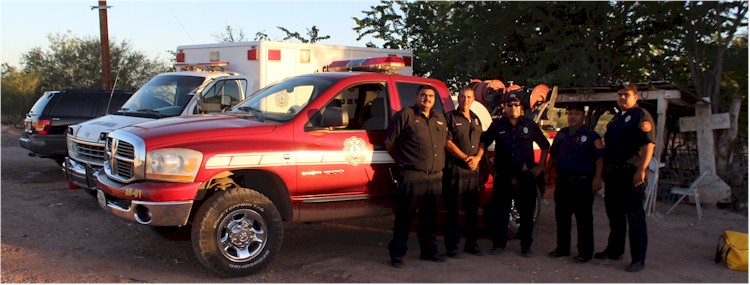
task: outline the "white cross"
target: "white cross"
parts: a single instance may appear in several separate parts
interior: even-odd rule
[[[683,132],[696,131],[699,160],[699,174],[707,170],[709,174],[701,181],[707,187],[699,187],[701,196],[701,202],[710,203],[729,201],[727,200],[731,194],[729,186],[716,175],[715,146],[713,132],[714,129],[728,129],[730,125],[729,113],[711,114],[711,105],[702,103],[695,106],[696,117],[683,117],[679,119],[680,131]]]

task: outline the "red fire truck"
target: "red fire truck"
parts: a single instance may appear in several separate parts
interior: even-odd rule
[[[384,137],[388,119],[401,108],[413,105],[417,88],[424,84],[435,87],[439,97],[434,106],[446,112],[455,108],[444,82],[434,79],[365,71],[378,70],[392,71],[404,66],[400,57],[390,57],[334,62],[327,67],[329,71],[292,77],[263,88],[235,106],[231,111],[221,114],[165,118],[119,129],[108,134],[104,170],[97,173],[99,204],[106,210],[126,220],[163,229],[181,227],[190,229],[194,251],[201,263],[219,275],[240,276],[255,273],[269,264],[281,247],[283,236],[282,221],[311,222],[391,213],[389,184],[392,180],[388,170],[394,161],[385,150]]]

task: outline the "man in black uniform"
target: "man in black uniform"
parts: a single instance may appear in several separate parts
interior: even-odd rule
[[[605,205],[610,227],[610,232],[607,249],[594,255],[596,259],[621,259],[624,252],[626,228],[626,219],[629,229],[629,236],[632,261],[625,269],[629,272],[638,272],[644,268],[647,245],[647,228],[643,203],[647,178],[647,167],[651,159],[655,144],[655,136],[653,128],[654,121],[648,111],[638,106],[637,102],[638,98],[636,84],[628,83],[618,91],[618,104],[620,112],[614,116],[607,126],[607,130],[605,134],[605,163],[606,167],[605,178]]]
[[[481,251],[477,243],[478,236],[477,229],[479,202],[479,196],[482,185],[478,165],[484,153],[479,147],[482,130],[482,126],[477,115],[469,109],[474,100],[474,91],[467,87],[460,90],[458,97],[458,108],[446,114],[446,119],[449,130],[449,136],[446,146],[449,153],[444,174],[443,196],[446,210],[445,229],[445,238],[446,256],[451,257],[457,257],[460,234],[458,223],[459,209],[462,205],[465,212],[464,232],[466,237],[464,252],[476,255],[481,255]]]
[[[445,118],[441,112],[432,109],[436,100],[441,100],[437,97],[435,88],[424,84],[418,90],[417,99],[414,106],[404,108],[394,115],[386,131],[385,144],[388,152],[394,159],[397,165],[395,169],[398,185],[398,193],[396,194],[393,238],[389,244],[391,263],[393,267],[400,268],[404,266],[403,259],[408,249],[407,243],[413,214],[418,212],[419,218],[418,238],[421,250],[420,259],[441,262],[445,262],[445,257],[439,254],[435,232],[436,200],[436,194],[440,194],[442,190],[442,170],[445,165],[445,147],[448,136]]]
[[[575,215],[577,230],[578,241],[577,245],[578,253],[574,260],[581,263],[589,261],[594,253],[593,224],[592,208],[595,194],[601,189],[604,148],[600,135],[584,125],[585,115],[584,105],[579,104],[568,105],[568,127],[564,128],[558,132],[550,149],[550,157],[548,168],[556,167],[557,175],[554,194],[555,204],[555,214],[557,226],[557,248],[548,255],[555,258],[570,255],[571,232],[571,215]]]
[[[525,257],[532,257],[530,249],[532,241],[533,221],[533,214],[535,210],[536,192],[535,178],[542,174],[545,167],[547,155],[550,144],[537,124],[530,119],[522,116],[522,108],[520,100],[511,94],[506,103],[504,117],[494,120],[488,130],[483,134],[480,147],[484,150],[494,141],[495,147],[494,167],[496,172],[493,184],[493,193],[485,214],[487,218],[492,236],[493,244],[490,254],[501,254],[507,243],[508,219],[513,199],[520,216],[520,224],[518,235],[521,242],[521,254]],[[540,164],[536,163],[534,159],[533,142],[537,143],[541,149]]]

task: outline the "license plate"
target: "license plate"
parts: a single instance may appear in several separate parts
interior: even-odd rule
[[[97,199],[98,203],[101,208],[106,210],[107,208],[107,204],[105,195],[102,190],[98,189],[97,192]]]

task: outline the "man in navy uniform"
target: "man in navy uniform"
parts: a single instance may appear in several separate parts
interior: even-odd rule
[[[433,110],[435,100],[440,100],[434,87],[427,85],[422,85],[418,90],[415,105],[404,108],[393,116],[386,131],[385,144],[388,152],[393,158],[397,165],[395,170],[398,183],[398,189],[395,200],[395,213],[393,233],[393,237],[389,245],[390,263],[393,267],[400,268],[404,266],[403,259],[408,249],[407,244],[412,218],[418,211],[419,220],[418,237],[421,250],[420,259],[438,262],[445,262],[445,257],[438,252],[435,230],[436,205],[436,196],[442,192],[442,171],[445,165],[445,148],[448,137],[448,132],[445,119],[442,112]]]
[[[574,257],[575,261],[581,263],[591,260],[594,253],[593,224],[592,208],[594,199],[594,194],[600,190],[602,182],[602,175],[604,148],[600,135],[583,124],[585,119],[585,112],[583,104],[572,104],[567,107],[568,126],[558,132],[550,149],[550,157],[548,168],[556,167],[557,176],[555,186],[554,198],[555,202],[555,215],[557,226],[557,245],[555,250],[549,253],[550,257],[570,256],[571,233],[571,216],[575,214],[578,240],[577,246],[578,255]]]
[[[623,88],[618,91],[618,104],[620,112],[616,114],[608,124],[605,136],[605,163],[606,167],[605,178],[605,205],[610,227],[608,245],[604,251],[594,254],[596,259],[621,259],[624,252],[626,229],[628,227],[632,262],[625,269],[629,272],[639,272],[645,267],[645,261],[647,245],[647,229],[645,213],[643,203],[647,181],[647,167],[652,157],[655,144],[654,120],[648,111],[637,105],[638,95],[637,86],[632,83],[626,83]]]
[[[504,250],[507,243],[508,221],[512,201],[514,201],[520,216],[520,224],[518,235],[521,242],[521,255],[525,257],[532,257],[531,251],[533,224],[533,215],[535,211],[537,194],[535,178],[541,175],[545,168],[547,155],[550,144],[537,124],[532,120],[522,116],[522,102],[513,94],[507,99],[504,117],[494,120],[490,127],[482,136],[480,147],[484,150],[495,141],[494,167],[496,172],[493,184],[493,192],[485,213],[491,233],[493,245],[490,254],[495,255],[499,254]],[[540,164],[535,163],[533,145],[535,141],[541,149]]]
[[[484,152],[478,148],[482,132],[482,126],[477,115],[469,109],[474,100],[474,91],[470,88],[466,87],[460,90],[458,97],[458,108],[446,114],[447,125],[449,129],[449,136],[446,145],[449,154],[446,163],[444,174],[443,196],[446,210],[445,227],[445,238],[446,256],[451,257],[458,257],[458,244],[461,232],[458,223],[459,208],[463,208],[465,215],[464,232],[466,238],[463,251],[475,255],[481,255],[481,251],[477,243],[478,237],[477,226],[479,203],[479,196],[482,185],[478,165],[482,158]]]

